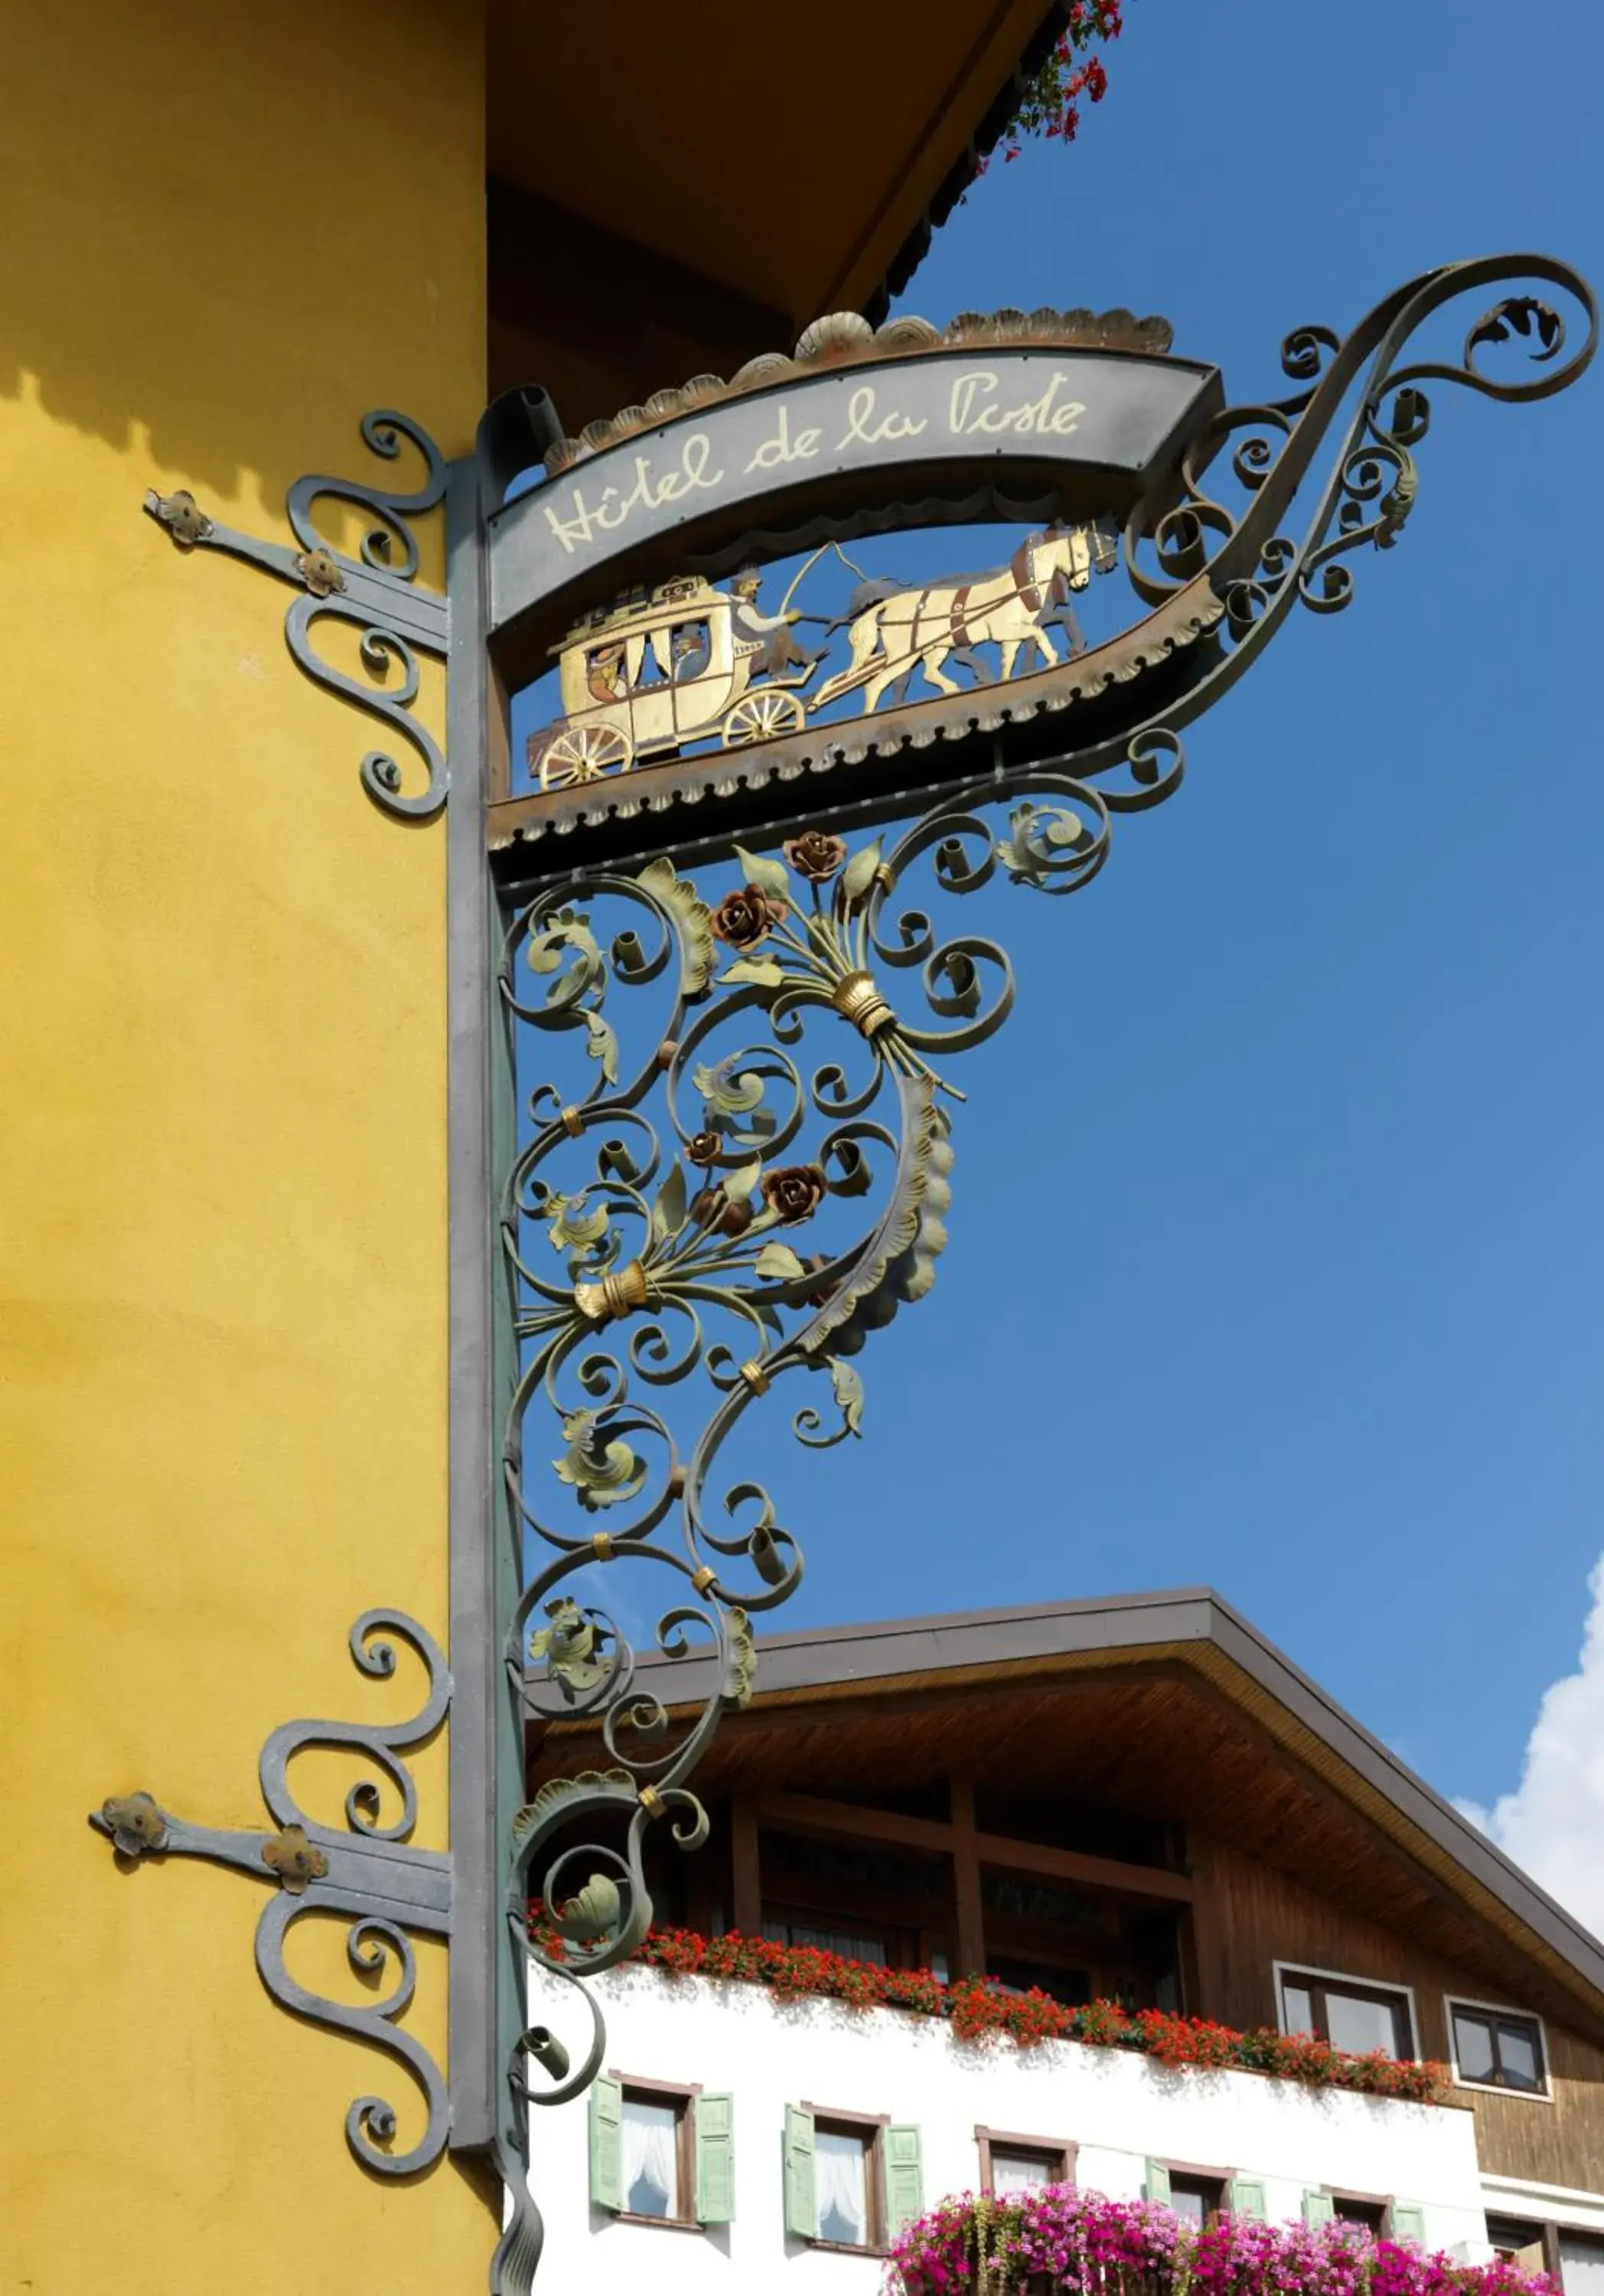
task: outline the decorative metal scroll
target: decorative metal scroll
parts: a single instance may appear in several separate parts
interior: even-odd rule
[[[389,749],[371,749],[361,760],[361,783],[376,803],[393,815],[415,821],[432,817],[446,801],[445,756],[414,709],[420,687],[420,652],[445,660],[449,640],[449,607],[446,596],[417,582],[420,553],[412,521],[443,503],[446,467],[431,437],[410,418],[392,410],[376,410],[362,417],[362,437],[375,455],[396,460],[405,439],[424,457],[425,482],[411,493],[390,490],[333,476],[312,473],[295,481],[287,496],[287,515],[298,548],[259,539],[215,521],[184,491],[145,496],[144,507],[182,549],[219,549],[264,569],[300,591],[285,613],[285,636],[291,652],[307,675],[381,720],[413,750],[426,776],[423,789],[407,794],[403,766]],[[320,496],[345,502],[372,521],[355,559],[336,549],[319,530],[312,508]],[[315,650],[313,632],[325,621],[343,622],[359,632],[359,659],[376,683],[365,684],[336,668]],[[382,684],[393,668],[401,674],[393,688]]]
[[[254,1953],[262,1980],[276,2001],[303,2017],[378,2044],[400,2060],[414,2076],[427,2104],[427,2127],[419,2140],[403,2152],[392,2150],[397,2120],[392,2103],[375,2095],[358,2095],[346,2113],[346,2137],[361,2164],[384,2176],[402,2176],[427,2167],[441,2153],[450,2129],[445,2079],[427,2049],[398,2023],[413,1997],[417,1964],[410,1933],[451,1934],[451,1866],[448,1856],[411,1846],[418,1795],[402,1753],[429,1739],[446,1717],[453,1685],[442,1653],[425,1628],[402,1612],[375,1608],[361,1615],[349,1631],[350,1655],[364,1675],[383,1678],[396,1671],[395,1635],[409,1644],[428,1669],[428,1697],[415,1716],[390,1725],[306,1719],[282,1724],[265,1742],[259,1760],[260,1790],[275,1830],[217,1828],[190,1824],[142,1791],[110,1798],[89,1820],[127,1860],[192,1855],[233,1866],[275,1888],[258,1922]],[[354,1972],[365,1979],[381,1979],[393,1958],[395,1980],[384,1997],[355,2006],[309,1991],[290,1974],[284,1961],[285,1935],[301,1917],[319,1911],[350,1917],[347,1953]],[[381,1790],[372,1778],[359,1779],[345,1797],[346,1831],[323,1826],[301,1810],[289,1784],[288,1767],[294,1755],[310,1747],[348,1749],[372,1763],[401,1798],[400,1816],[381,1823]]]
[[[589,1981],[630,1955],[652,1920],[644,1849],[653,1824],[690,1849],[708,1833],[692,1778],[723,1713],[750,1698],[757,1660],[750,1621],[795,1592],[804,1557],[765,1479],[724,1464],[745,1439],[781,1434],[818,1449],[858,1432],[865,1398],[855,1360],[868,1335],[930,1289],[945,1240],[953,1167],[951,1063],[1000,1027],[1013,1004],[1013,972],[997,942],[936,922],[939,905],[1001,879],[1052,895],[1084,889],[1108,859],[1114,819],[1170,797],[1184,771],[1180,728],[1230,685],[1298,600],[1322,613],[1347,603],[1355,552],[1395,543],[1413,503],[1428,382],[1454,382],[1506,401],[1544,396],[1575,378],[1593,353],[1598,321],[1585,284],[1546,258],[1463,264],[1400,290],[1345,343],[1318,327],[1297,332],[1282,348],[1294,397],[1220,414],[1187,455],[1176,502],[1155,520],[1133,512],[1122,545],[1129,579],[1158,617],[1187,612],[1207,631],[1178,670],[1173,651],[1126,668],[1127,707],[1077,750],[1021,763],[997,742],[994,770],[945,792],[907,829],[864,841],[796,823],[779,856],[733,849],[740,881],[718,898],[659,853],[522,888],[503,955],[500,992],[517,1044],[552,1047],[520,1106],[521,1130],[501,1209],[519,1353],[503,1449],[507,1505],[533,1563],[504,1631],[509,1681],[547,1721],[589,1726],[598,1767],[549,1780],[519,1812],[504,1848],[508,1918],[534,1972],[585,2001],[589,2031],[573,2048],[547,2027],[527,2030],[507,2070],[520,2120],[499,2154],[514,2209],[491,2276],[504,2296],[528,2291],[544,2235],[527,2184],[528,2111],[579,2096],[603,2062],[604,2024]],[[1509,294],[1471,325],[1458,365],[1404,360],[1410,336],[1450,296],[1519,275],[1560,284],[1588,311],[1587,340],[1567,358],[1559,315],[1530,293]],[[1355,384],[1359,390],[1301,540],[1281,533],[1288,508]],[[1485,372],[1486,348],[1521,338],[1542,372],[1508,383]],[[637,1642],[686,1667],[683,1695],[639,1683]],[[1239,515],[1206,486],[1223,454],[1248,501]],[[567,1093],[550,1076],[564,1038],[588,1080]],[[624,1059],[626,1013],[649,1010],[640,1057]],[[852,1223],[826,1250],[808,1248],[829,1215]],[[626,1577],[665,1591],[642,1611],[625,1595]],[[1162,706],[1147,675],[1161,658],[1170,668]]]
[[[790,818],[805,776],[818,810],[870,783],[880,803],[888,777],[913,807],[992,769],[1072,761],[1081,775],[1116,767],[1144,725],[1188,723],[1225,690],[1298,601],[1328,614],[1348,603],[1358,550],[1395,543],[1416,499],[1416,452],[1431,421],[1428,386],[1453,383],[1508,403],[1551,396],[1581,373],[1597,345],[1597,305],[1579,275],[1549,258],[1516,256],[1444,266],[1398,289],[1344,340],[1319,325],[1297,330],[1281,347],[1290,395],[1214,411],[1196,397],[1176,464],[1133,498],[1111,480],[1101,517],[1066,526],[1049,517],[1025,535],[1014,562],[921,586],[872,580],[849,611],[845,670],[813,664],[757,608],[752,580],[721,592],[706,574],[732,556],[863,531],[835,474],[785,534],[769,531],[761,503],[742,507],[749,529],[686,530],[682,574],[647,591],[576,601],[563,647],[563,718],[531,742],[532,789],[492,805],[490,841],[531,870],[559,836],[569,852],[631,850],[626,823],[673,807],[683,837],[717,837],[723,800]],[[1043,440],[1011,435],[994,447],[994,481],[973,500],[911,500],[867,521],[872,529],[957,516],[996,516],[1037,479]],[[1135,618],[1109,639],[1084,644],[1065,609],[1093,570],[1112,570],[1104,536],[1115,503]],[[1521,282],[1474,318],[1457,361],[1410,358],[1412,339],[1449,301]],[[659,456],[693,419],[716,463],[727,460],[717,405],[661,432]],[[1528,289],[1557,285],[1583,307],[1587,332],[1573,349],[1562,312]],[[667,652],[663,679],[635,691],[629,670],[653,648]],[[1503,381],[1489,362],[1498,348],[1528,352],[1534,371]],[[1079,384],[1102,414],[1119,376]],[[1313,492],[1302,537],[1285,529],[1305,487]],[[855,367],[891,397],[897,366]],[[1076,437],[1063,439],[1065,483],[1092,484],[1069,457]],[[492,570],[519,532],[510,526],[491,537]],[[528,525],[542,497],[529,494],[512,507]],[[683,644],[700,666],[688,681],[674,652]],[[945,353],[910,363],[926,382]],[[1330,473],[1314,491],[1313,464],[1329,452]],[[1002,648],[996,666],[976,659],[976,644]],[[511,605],[514,561],[501,586]]]

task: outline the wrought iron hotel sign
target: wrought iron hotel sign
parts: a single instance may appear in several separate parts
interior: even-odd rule
[[[1446,386],[1513,403],[1564,389],[1593,356],[1597,311],[1585,283],[1551,258],[1512,256],[1444,267],[1400,287],[1346,338],[1311,325],[1286,338],[1276,392],[1232,406],[1215,367],[1173,357],[1163,322],[1070,311],[869,324],[837,316],[726,381],[705,375],[567,439],[542,392],[511,392],[487,410],[475,452],[447,466],[405,417],[369,417],[367,443],[386,457],[421,450],[424,481],[409,494],[316,477],[291,490],[293,548],[219,528],[187,496],[150,499],[180,548],[230,550],[292,586],[286,636],[307,672],[387,723],[414,763],[370,751],[361,772],[370,799],[414,821],[446,805],[450,906],[452,1419],[450,1669],[422,1628],[388,1611],[357,1622],[356,1663],[387,1672],[397,1636],[424,1658],[429,1699],[410,1726],[285,1725],[264,1751],[260,1836],[182,1822],[143,1792],[115,1795],[96,1820],[129,1857],[176,1849],[245,1869],[272,1890],[258,1943],[264,1978],[287,2006],[380,2040],[417,2077],[427,2126],[399,2139],[392,2104],[359,2097],[347,2126],[354,2151],[379,2173],[425,2167],[446,2144],[495,2156],[511,2200],[492,2285],[528,2291],[542,2238],[526,2175],[535,2111],[577,2097],[604,2062],[602,2017],[586,1980],[627,1956],[648,1927],[657,1843],[704,1838],[693,1773],[722,1713],[751,1694],[755,1619],[785,1602],[803,1570],[788,1462],[860,1431],[863,1341],[932,1286],[953,1200],[962,1056],[1007,1019],[1014,981],[1006,951],[953,910],[987,886],[1071,894],[1102,869],[1117,819],[1163,802],[1182,782],[1184,728],[1225,692],[1297,606],[1339,611],[1362,561],[1404,533],[1435,394]],[[318,2001],[286,1979],[278,1944],[291,1919],[319,1906],[348,1917],[358,1969],[396,1957],[400,1981],[365,2012]],[[307,1742],[364,1751],[404,1793],[401,1820],[381,1827],[372,1786],[353,1789],[345,1832],[304,1821],[283,1781],[285,1751]],[[445,2076],[399,2022],[411,1993],[411,1931],[449,1931],[452,2030]],[[411,1849],[413,1788],[400,1759],[451,1704],[450,1855]],[[524,1785],[529,1720],[600,1723],[605,1767]],[[669,1658],[715,1657],[712,1693],[672,1705],[638,1686],[631,1620]],[[417,650],[444,655],[450,682],[445,755],[416,723]],[[445,500],[449,595],[423,588],[412,521]],[[371,689],[320,660],[313,633],[328,614],[356,625]],[[313,522],[320,495],[372,514],[359,553],[342,554]],[[953,529],[971,527],[974,567],[952,571]]]

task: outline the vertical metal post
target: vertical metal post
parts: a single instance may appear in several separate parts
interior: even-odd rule
[[[496,1626],[496,1492],[492,1439],[494,1182],[492,1102],[493,905],[483,835],[486,768],[483,557],[480,546],[478,459],[470,454],[450,466],[446,499],[451,632],[448,662],[447,743],[451,783],[446,810],[450,1325],[449,1464],[450,1644],[455,1686],[450,1727],[450,1847],[454,1876],[448,2063],[454,2150],[483,2150],[492,2143],[502,2110],[496,2062],[498,1951],[502,1929],[495,1808],[498,1708],[503,1702]]]

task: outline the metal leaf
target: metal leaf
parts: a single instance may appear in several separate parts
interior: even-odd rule
[[[548,1201],[554,1215],[546,1230],[553,1248],[560,1251],[584,1251],[600,1241],[608,1229],[610,1213],[604,1205],[592,1211],[584,1211],[585,1193],[570,1198],[556,1193]]]
[[[617,1083],[618,1048],[616,1032],[600,1014],[591,1012],[584,1015],[587,1039],[586,1049],[588,1056],[600,1062],[604,1079],[610,1084]]]
[[[683,1171],[677,1160],[671,1166],[659,1190],[651,1213],[650,1232],[653,1241],[665,1241],[678,1235],[684,1227],[687,1216],[687,1193]]]
[[[670,911],[678,927],[682,958],[682,989],[686,996],[696,996],[705,989],[711,976],[715,953],[710,909],[690,882],[679,878],[671,860],[666,856],[656,858],[639,873],[637,881]]]
[[[727,1074],[725,1063],[716,1066],[700,1065],[692,1071],[692,1089],[700,1095],[708,1110],[716,1115],[749,1115],[759,1107],[765,1097],[765,1081],[761,1076],[752,1072],[732,1078]]]
[[[831,1363],[833,1394],[847,1429],[854,1434],[861,1433],[861,1423],[864,1402],[864,1391],[862,1379],[852,1366],[838,1357],[831,1357]]]
[[[755,1272],[764,1279],[786,1281],[803,1277],[807,1271],[796,1251],[783,1242],[773,1242],[765,1245],[755,1262]]]
[[[880,864],[881,843],[876,840],[855,854],[848,863],[840,881],[842,894],[848,903],[857,900],[867,891]]]
[[[725,1198],[732,1201],[748,1200],[756,1189],[761,1176],[762,1166],[760,1159],[752,1160],[727,1175],[722,1184]]]
[[[782,898],[789,898],[790,882],[789,871],[782,862],[770,857],[755,856],[737,845],[734,849],[735,857],[745,873],[746,882],[758,887],[765,892]]]
[[[598,1413],[581,1411],[564,1416],[561,1428],[569,1447],[552,1464],[559,1479],[577,1490],[581,1505],[588,1510],[625,1503],[637,1495],[646,1480],[647,1466],[630,1446],[619,1439],[608,1442],[598,1424]]]
[[[727,1707],[744,1709],[750,1702],[757,1664],[756,1644],[745,1610],[732,1605],[727,1614],[730,1657],[722,1694]]]
[[[556,1926],[563,1936],[577,1942],[587,1942],[609,1934],[619,1927],[622,1913],[622,1900],[618,1884],[605,1874],[593,1874],[584,1887],[558,1912]]]
[[[721,984],[749,984],[773,988],[782,986],[787,977],[783,968],[771,959],[742,959],[731,964],[718,977]]]

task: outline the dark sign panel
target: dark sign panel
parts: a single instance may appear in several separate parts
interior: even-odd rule
[[[1123,513],[1154,486],[1221,398],[1217,370],[1170,357],[1051,348],[959,350],[816,373],[692,413],[588,457],[504,507],[491,522],[490,568],[492,636],[576,583],[626,583],[642,552],[648,571],[663,562],[651,546],[672,539],[683,557],[714,535],[731,539],[798,513],[832,513],[848,532],[855,512],[931,489],[948,501],[986,489],[1000,504],[1027,504],[1063,494],[1073,506]]]

